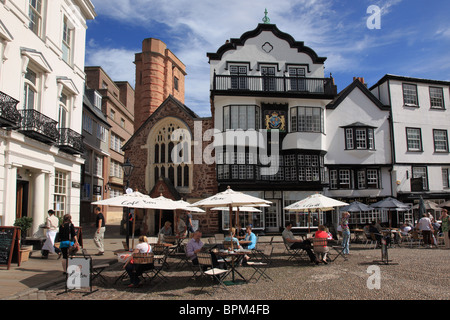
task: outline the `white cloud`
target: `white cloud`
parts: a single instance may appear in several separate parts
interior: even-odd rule
[[[327,57],[325,64],[327,77],[332,72],[354,72],[356,76],[373,67],[364,62],[366,54],[372,50],[381,49],[406,38],[417,39],[411,36],[419,31],[405,28],[388,32],[368,32],[366,25],[367,14],[364,6],[374,4],[380,7],[383,15],[393,14],[394,9],[403,0],[367,0],[361,6],[351,6],[327,0],[280,0],[276,2],[268,0],[228,0],[224,1],[210,0],[198,0],[194,1],[180,0],[92,0],[99,16],[106,16],[120,24],[137,27],[147,31],[149,37],[163,36],[162,40],[168,47],[186,66],[188,74],[186,78],[186,104],[200,115],[210,115],[209,94],[209,67],[206,52],[214,52],[224,44],[227,39],[240,37],[244,32],[254,29],[263,20],[265,7],[269,11],[268,15],[273,23],[281,30],[293,36],[296,40],[301,41],[316,51],[318,55]],[[87,63],[101,65],[115,80],[125,79],[134,85],[134,54],[141,51],[140,47],[133,50],[129,48],[104,48],[97,50],[92,45],[88,53]],[[444,37],[449,34],[448,29],[443,29],[437,33]]]
[[[113,81],[128,81],[134,88],[135,78],[135,72],[134,57],[136,50],[105,48],[90,47],[88,46],[86,50],[86,66],[101,66]]]

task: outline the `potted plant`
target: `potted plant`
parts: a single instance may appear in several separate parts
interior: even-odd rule
[[[33,247],[31,246],[24,246],[23,243],[26,237],[27,232],[32,226],[33,219],[30,217],[22,217],[15,220],[14,226],[19,227],[21,234],[21,244],[19,252],[20,252],[20,257],[19,255],[20,262],[24,262],[28,260],[29,257]]]
[[[33,218],[29,217],[23,217],[16,219],[16,221],[14,222],[14,226],[19,227],[19,228],[21,232],[21,240],[23,240],[26,238],[26,234],[29,228],[30,229],[32,226]]]

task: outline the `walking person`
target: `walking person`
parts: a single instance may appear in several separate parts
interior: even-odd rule
[[[186,237],[189,238],[189,234],[194,232],[192,221],[192,215],[189,211],[186,215],[186,221],[187,233]]]
[[[96,227],[96,231],[94,235],[94,242],[99,252],[95,255],[103,255],[105,250],[104,247],[104,236],[106,228],[105,227],[105,220],[104,216],[101,211],[100,207],[96,207],[94,211],[96,215],[96,221],[95,225]]]
[[[67,263],[69,252],[69,247],[74,246],[78,246],[78,240],[77,240],[75,228],[71,221],[71,214],[65,214],[63,218],[63,222],[59,229],[59,234],[60,248],[63,256],[62,265],[64,273],[65,275],[67,272]]]
[[[48,216],[46,222],[45,229],[47,229],[46,240],[42,248],[42,258],[47,259],[49,253],[58,253],[58,260],[61,256],[61,249],[54,247],[56,237],[59,230],[59,219],[55,215],[55,211],[51,209],[48,212]]]
[[[349,223],[350,213],[348,212],[344,212],[341,220],[340,225],[342,229],[343,238],[342,242],[343,252],[344,255],[348,255],[349,253],[350,234]]]
[[[423,238],[424,244],[427,248],[431,248],[432,246],[432,233],[433,229],[431,221],[427,214],[425,213],[422,218],[418,221],[417,228],[421,231]]]
[[[446,249],[450,249],[450,238],[449,240],[450,233],[449,229],[450,225],[450,219],[448,213],[446,209],[443,209],[442,211],[441,218],[442,224],[441,226],[444,237],[444,244]]]

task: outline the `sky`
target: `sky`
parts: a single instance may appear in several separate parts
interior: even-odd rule
[[[266,8],[271,23],[312,49],[321,57],[327,57],[325,64],[325,76],[332,74],[339,92],[352,82],[354,77],[363,77],[369,88],[386,74],[450,81],[450,0],[279,0],[275,1],[259,0],[91,0],[98,16],[88,23],[86,50],[86,66],[101,66],[114,81],[128,81],[134,88],[135,80],[134,55],[142,51],[142,41],[147,38],[159,38],[187,66],[185,104],[200,116],[210,116],[210,68],[206,54],[217,51],[228,39],[241,37],[245,32],[253,30],[261,23]]]

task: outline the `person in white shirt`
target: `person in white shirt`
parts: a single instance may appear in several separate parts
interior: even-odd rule
[[[140,236],[138,241],[139,241],[135,248],[123,267],[129,275],[131,284],[127,287],[135,287],[139,286],[140,281],[139,277],[146,269],[154,267],[151,265],[145,265],[137,264],[133,263],[133,254],[142,253],[151,253],[152,251],[151,245],[149,244],[146,236]]]
[[[416,228],[418,228],[422,233],[424,243],[429,249],[432,245],[432,237],[431,237],[433,229],[430,218],[426,215],[428,214],[423,214],[423,217],[419,220],[417,225]]]
[[[42,253],[42,258],[47,259],[49,253],[58,253],[58,260],[61,256],[61,250],[54,246],[56,236],[58,232],[59,228],[59,219],[55,215],[55,211],[51,209],[47,211],[49,216],[48,215],[46,222],[45,229],[47,229],[46,240],[42,248],[41,255]]]

